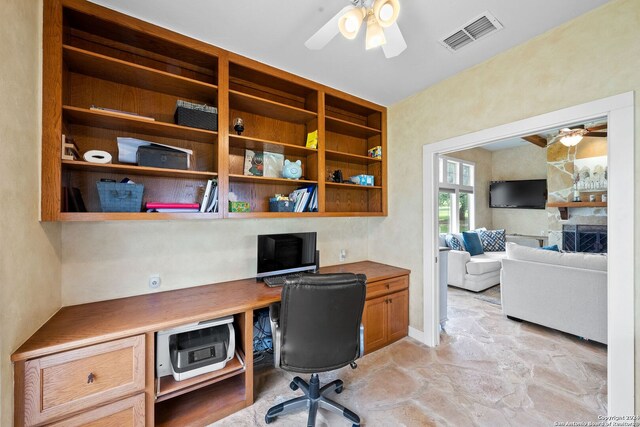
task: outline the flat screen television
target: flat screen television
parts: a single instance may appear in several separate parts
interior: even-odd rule
[[[491,182],[490,187],[490,191],[489,204],[491,208],[512,208],[535,209],[545,209],[547,198],[547,179],[537,179],[535,180],[497,181]]]
[[[316,246],[317,232],[304,232],[302,233],[272,234],[270,235],[258,235],[258,242],[257,257],[258,261],[257,272],[257,278],[293,273],[297,272],[312,271],[316,269]]]

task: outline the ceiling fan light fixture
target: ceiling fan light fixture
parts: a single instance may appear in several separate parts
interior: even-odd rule
[[[362,8],[356,8],[349,11],[343,15],[340,19],[338,24],[341,34],[346,38],[351,40],[356,38],[357,35],[366,14],[366,10]]]
[[[399,12],[400,8],[398,0],[375,0],[373,7],[373,13],[377,21],[381,27],[388,27],[392,25],[396,22]]]
[[[572,147],[576,145],[583,139],[584,135],[588,132],[584,129],[570,129],[566,128],[559,131],[565,134],[560,138],[560,142],[567,147]]]
[[[374,16],[370,15],[367,23],[366,40],[366,44],[365,48],[368,50],[384,45],[386,43],[386,39],[382,28]]]

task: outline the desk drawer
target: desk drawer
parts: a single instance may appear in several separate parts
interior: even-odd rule
[[[138,395],[105,405],[51,425],[52,427],[145,427],[145,393],[140,393]]]
[[[382,281],[372,282],[367,284],[367,289],[366,298],[368,299],[376,297],[382,295],[399,291],[408,288],[409,284],[409,276],[402,276]]]
[[[102,404],[144,390],[145,384],[144,372],[145,366],[145,337],[142,335],[105,343],[31,360],[25,363],[25,425],[36,425]]]

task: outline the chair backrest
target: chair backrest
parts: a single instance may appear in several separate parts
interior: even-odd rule
[[[310,274],[286,281],[282,291],[282,301],[280,311],[281,345],[280,350],[280,367],[286,370],[304,373],[316,373],[340,368],[354,361],[359,356],[360,327],[366,294],[366,276],[347,273],[338,274]]]

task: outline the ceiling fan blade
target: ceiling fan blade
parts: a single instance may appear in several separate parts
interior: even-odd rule
[[[589,132],[584,136],[593,137],[607,137],[607,132]]]
[[[339,28],[338,23],[340,18],[347,12],[356,8],[352,5],[348,5],[336,14],[313,35],[305,42],[305,46],[309,49],[314,50],[319,50],[326,46],[339,32]]]
[[[587,130],[592,131],[594,131],[606,129],[608,128],[608,124],[606,123],[604,123],[604,124],[587,128]]]
[[[407,48],[407,44],[401,32],[397,23],[397,21],[390,26],[384,29],[385,39],[386,37],[386,43],[382,45],[383,52],[386,58],[392,58],[397,56],[403,52]]]

